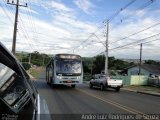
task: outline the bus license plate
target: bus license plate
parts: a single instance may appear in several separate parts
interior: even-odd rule
[[[73,81],[69,80],[66,82],[70,83]]]

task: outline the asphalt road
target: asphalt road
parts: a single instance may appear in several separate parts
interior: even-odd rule
[[[67,120],[67,115],[72,115],[72,116],[77,114],[82,116],[82,114],[133,114],[142,115],[155,114],[159,114],[160,112],[160,97],[153,96],[137,93],[121,90],[120,92],[116,92],[112,89],[104,91],[100,91],[98,88],[90,89],[87,84],[84,84],[76,86],[76,88],[72,88],[67,86],[57,86],[53,87],[53,88],[46,84],[45,78],[45,74],[41,74],[40,78],[35,82],[35,84],[40,94],[47,102],[51,116],[54,120],[55,120],[56,117],[58,119],[61,115],[61,119]],[[75,118],[73,117],[73,119],[77,119]],[[95,116],[90,116],[93,117]]]

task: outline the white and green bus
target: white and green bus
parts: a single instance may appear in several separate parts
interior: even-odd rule
[[[81,56],[73,54],[57,54],[53,56],[49,63],[46,67],[46,78],[47,84],[53,85],[52,86],[57,84],[70,85],[74,88],[76,85],[77,84],[82,84],[83,80],[83,69]]]

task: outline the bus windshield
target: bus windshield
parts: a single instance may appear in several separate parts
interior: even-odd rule
[[[59,74],[81,74],[81,62],[82,61],[78,60],[73,59],[75,60],[71,59],[59,59],[57,60],[56,61],[56,73]]]

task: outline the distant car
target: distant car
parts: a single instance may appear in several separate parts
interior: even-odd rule
[[[113,79],[108,75],[97,75],[93,80],[92,78],[89,84],[90,88],[93,88],[95,86],[100,88],[100,90],[103,90],[107,88],[112,88],[116,90],[117,92],[120,91],[120,88],[123,87],[123,83],[122,80],[117,79]]]
[[[15,57],[3,46],[1,42],[0,43],[0,119],[5,120],[9,119],[12,120],[35,120],[50,119],[49,112],[47,105],[44,99],[41,98],[38,92],[33,83],[33,81],[31,81],[29,76],[26,72],[23,67]],[[41,114],[45,114],[42,117]]]

